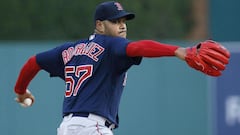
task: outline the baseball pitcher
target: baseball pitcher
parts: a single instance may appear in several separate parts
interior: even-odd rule
[[[230,58],[230,54],[228,50],[220,44],[211,40],[204,41],[192,47],[185,48],[175,45],[164,44],[153,40],[142,40],[134,41],[127,39],[127,30],[126,21],[134,19],[135,15],[124,10],[120,3],[114,1],[102,2],[97,6],[94,17],[95,25],[94,33],[85,39],[81,39],[75,42],[67,42],[55,48],[31,56],[21,69],[15,87],[16,98],[17,102],[24,104],[24,99],[29,98],[33,101],[30,106],[34,103],[34,97],[30,91],[27,91],[29,83],[37,74],[41,70],[48,72],[51,77],[58,77],[65,81],[65,89],[62,113],[63,119],[58,129],[58,135],[113,135],[112,130],[119,126],[119,106],[122,93],[127,79],[126,74],[129,68],[135,65],[140,65],[142,58],[146,57],[150,58],[163,57],[177,57],[181,60],[185,61],[189,66],[210,76],[220,76],[222,72],[226,67]]]

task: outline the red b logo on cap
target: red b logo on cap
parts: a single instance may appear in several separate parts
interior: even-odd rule
[[[118,10],[123,10],[123,8],[121,4],[117,2],[113,3],[115,4]]]

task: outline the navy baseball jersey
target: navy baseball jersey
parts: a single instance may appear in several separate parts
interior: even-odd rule
[[[65,96],[63,104],[63,115],[76,112],[84,112],[93,113],[102,116],[106,118],[110,121],[118,125],[118,111],[120,100],[126,80],[126,73],[129,68],[133,65],[139,65],[141,61],[142,57],[128,57],[126,53],[126,49],[127,45],[130,41],[124,38],[107,36],[103,35],[91,35],[89,39],[80,40],[74,43],[65,43],[64,45],[60,46],[48,51],[37,54],[36,57],[37,62],[40,66],[43,69],[49,73],[51,77],[59,77],[65,80],[66,85]]]

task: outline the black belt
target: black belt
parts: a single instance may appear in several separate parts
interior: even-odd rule
[[[88,117],[90,113],[86,113],[80,112],[82,113],[78,112],[76,113],[71,113],[63,115],[65,116],[69,116],[67,115],[72,114],[72,116],[84,117]],[[109,128],[112,126],[112,123],[107,120],[105,122],[105,126]]]

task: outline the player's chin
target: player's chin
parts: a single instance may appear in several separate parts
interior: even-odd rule
[[[126,38],[127,34],[126,31],[122,31],[124,32],[119,32],[118,36],[119,34],[119,38],[120,37]]]

